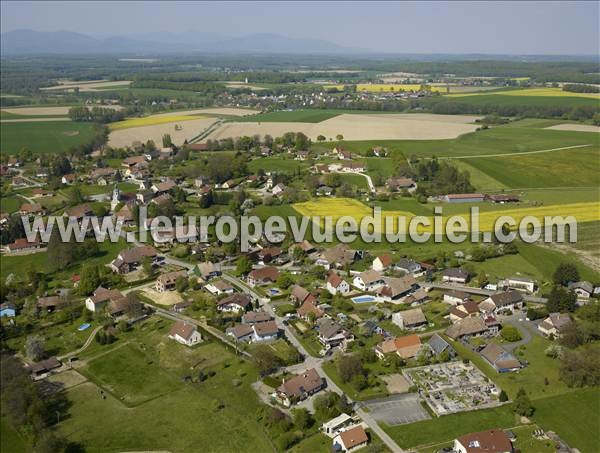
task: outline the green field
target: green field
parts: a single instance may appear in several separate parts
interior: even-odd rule
[[[307,163],[289,158],[276,157],[272,157],[267,159],[254,159],[248,163],[248,169],[255,174],[260,168],[267,172],[275,172],[293,174],[298,173],[303,168],[307,168]]]
[[[2,452],[19,453],[24,453],[30,450],[27,446],[25,442],[22,438],[17,431],[16,432],[4,417],[0,421],[0,449]]]
[[[83,371],[94,381],[75,386],[66,392],[72,404],[67,418],[58,425],[59,433],[70,441],[80,443],[86,452],[165,450],[176,452],[196,451],[201,446],[215,452],[246,451],[274,451],[256,415],[260,406],[257,396],[249,385],[258,378],[253,368],[220,345],[209,341],[193,348],[188,348],[166,338],[172,322],[153,318],[139,326],[125,338],[110,346],[100,346]],[[185,374],[197,378],[199,370],[216,373],[202,382],[183,383],[181,379]],[[110,392],[105,399],[101,399],[97,383]],[[135,407],[128,407],[125,403],[135,402]],[[220,402],[221,409],[216,407],[215,402]]]
[[[534,401],[535,412],[533,418],[543,429],[554,431],[572,447],[578,448],[584,453],[597,453],[600,442],[600,392],[600,388],[588,388],[553,397]]]
[[[559,361],[545,355],[545,349],[550,345],[550,341],[533,332],[531,342],[516,349],[515,353],[519,359],[523,359],[529,362],[528,366],[522,369],[517,373],[498,373],[479,355],[458,342],[452,342],[453,346],[462,358],[467,358],[472,362],[489,378],[508,394],[509,398],[514,398],[520,388],[524,388],[532,400],[568,393],[572,390],[559,380]],[[545,377],[550,382],[545,386]]]
[[[500,406],[502,407],[453,414],[405,425],[389,426],[382,424],[383,429],[403,448],[410,448],[422,445],[431,445],[451,441],[458,436],[469,433],[497,428],[503,429],[510,428],[518,424],[510,406]]]
[[[367,141],[343,141],[343,147],[357,153],[364,153],[376,146],[386,147],[391,153],[401,152],[407,157],[414,155],[418,157],[443,157],[472,156],[537,151],[569,146],[591,144],[598,143],[598,134],[593,132],[578,132],[507,126],[499,126],[488,129],[463,135],[455,139],[443,140],[389,140]]]
[[[77,123],[68,121],[50,122],[42,122],[0,123],[0,148],[2,153],[11,154],[15,154],[25,147],[35,153],[51,153],[66,152],[72,147],[86,143],[90,141],[94,135],[94,126],[89,123]]]
[[[280,111],[274,112],[270,112],[251,115],[244,117],[236,118],[234,122],[293,122],[316,123],[332,118],[344,112],[333,110],[321,110],[314,109],[310,110]]]
[[[503,185],[510,188],[561,187],[600,187],[600,148],[596,147],[581,148],[526,155],[495,157],[488,157],[465,159],[466,163],[499,182]],[[473,182],[485,185],[480,179]]]
[[[598,107],[598,99],[583,97],[565,95],[561,96],[510,95],[497,93],[491,94],[487,94],[482,92],[475,95],[468,95],[462,96],[454,95],[448,98],[453,102],[479,106],[491,105],[506,106],[520,106],[543,107],[550,107],[555,106],[562,107],[566,106],[571,107],[577,107],[581,106],[586,107]]]
[[[589,267],[580,262],[574,254],[566,254],[537,245],[529,244],[517,243],[520,256],[521,256],[539,270],[545,280],[548,282],[552,281],[552,276],[558,264],[562,262],[570,262],[576,265],[579,271],[581,279],[593,282],[600,281],[600,274]]]
[[[23,198],[16,196],[11,195],[9,196],[2,196],[0,199],[0,212],[5,213],[11,213],[15,212],[19,210],[21,205],[26,202]]]
[[[10,273],[14,273],[18,278],[26,275],[27,271],[33,268],[39,272],[46,273],[50,272],[48,260],[46,252],[41,252],[26,255],[8,256],[3,256],[0,262],[0,276],[5,279]],[[99,243],[99,254],[95,257],[86,259],[84,264],[96,264],[101,265],[106,264],[115,258],[119,251],[125,248],[125,243],[122,239],[118,242],[114,243],[107,241]],[[78,262],[53,274],[53,280],[57,280],[61,278],[70,278],[71,275],[79,272],[83,262]]]
[[[163,371],[153,357],[144,353],[140,348],[131,344],[127,344],[110,353],[110,361],[102,357],[88,361],[87,367],[81,371],[86,376],[110,392],[127,406],[135,406],[181,388],[181,384],[176,377],[170,375]]]
[[[13,119],[30,119],[53,118],[62,118],[67,116],[65,115],[49,115],[45,114],[41,115],[27,115],[17,114],[10,112],[5,111],[0,109],[0,119],[4,120]]]

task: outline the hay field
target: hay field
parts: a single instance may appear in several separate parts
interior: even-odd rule
[[[388,114],[384,115],[370,114],[343,114],[318,123],[284,122],[261,122],[227,123],[210,134],[208,138],[212,139],[269,134],[274,137],[280,136],[287,132],[302,132],[313,140],[319,135],[323,135],[328,139],[334,140],[338,134],[342,134],[345,140],[355,141],[362,140],[436,140],[456,138],[461,135],[475,131],[477,124],[470,124],[478,117],[472,116],[418,114]]]
[[[600,127],[591,125],[580,124],[576,124],[564,123],[565,124],[560,124],[547,127],[544,129],[557,130],[569,131],[590,132],[595,132],[600,133]]]
[[[131,127],[112,131],[109,136],[109,140],[108,144],[113,147],[124,147],[129,146],[134,142],[145,142],[152,139],[159,146],[162,142],[162,135],[169,133],[174,144],[181,145],[187,139],[189,140],[198,135],[213,123],[215,122],[215,118],[204,117],[200,118],[187,117],[191,119],[184,121],[174,121],[170,118],[168,122],[157,124],[135,127]],[[181,125],[181,130],[175,130],[175,124]]]
[[[524,89],[515,89],[495,92],[494,94],[506,96],[547,97],[577,97],[600,100],[600,93],[580,93],[564,91],[560,88],[528,88]],[[476,92],[472,93],[449,94],[448,97],[477,96],[487,93],[481,92],[482,93]]]
[[[41,90],[49,91],[62,90],[72,91],[76,88],[78,88],[80,92],[91,92],[118,87],[128,87],[133,81],[118,81],[98,80],[96,81],[63,81],[54,86],[41,88]]]
[[[490,211],[480,212],[479,219],[479,225],[480,231],[493,231],[495,221],[501,216],[512,216],[518,224],[522,218],[531,215],[537,217],[542,223],[545,216],[565,216],[572,215],[580,223],[600,220],[600,211],[596,202],[575,203],[537,207],[506,209],[498,211]],[[372,209],[358,201],[353,199],[337,198],[330,198],[293,204],[294,209],[304,216],[331,216],[334,223],[342,216],[352,216],[359,225],[364,217],[373,215]],[[406,211],[392,210],[382,212],[382,224],[375,224],[375,231],[385,231],[386,218],[392,218],[392,224],[395,231],[398,227],[397,217],[406,217],[407,225],[416,214]],[[441,220],[444,227],[451,216],[444,215]],[[417,230],[432,232],[434,227],[421,227]],[[469,221],[469,215],[462,214],[465,220]],[[433,224],[433,216],[428,216],[432,226]],[[324,224],[322,219],[320,224]]]

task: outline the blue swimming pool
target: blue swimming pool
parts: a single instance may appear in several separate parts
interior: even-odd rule
[[[278,289],[274,288],[270,288],[269,291],[269,293],[273,296],[280,294],[282,292]]]
[[[374,302],[377,300],[376,297],[368,295],[365,295],[361,296],[353,297],[351,300],[355,303],[365,303]]]
[[[80,325],[77,330],[79,331],[83,331],[89,328],[90,326],[90,324],[89,323],[85,323],[81,325]]]

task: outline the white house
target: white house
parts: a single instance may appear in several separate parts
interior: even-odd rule
[[[452,290],[443,294],[443,300],[444,302],[454,306],[462,304],[470,300],[470,296],[466,293],[461,291]]]
[[[233,286],[229,283],[224,280],[216,280],[205,284],[204,288],[212,294],[218,296],[224,294],[233,294],[235,290]]]
[[[355,276],[353,280],[353,285],[363,291],[367,291],[368,292],[373,291],[385,285],[383,274],[374,270],[367,270]]]
[[[343,295],[350,293],[350,285],[341,277],[337,273],[331,272],[328,277],[326,287],[330,294],[335,295],[339,293]]]
[[[522,308],[524,304],[522,294],[518,291],[513,290],[509,291],[497,293],[490,296],[479,304],[480,311],[490,313],[494,313],[511,311]]]
[[[509,288],[530,293],[534,293],[536,284],[533,280],[525,278],[519,277],[510,277],[505,280],[504,284]]]
[[[271,193],[276,196],[284,192],[286,188],[286,187],[283,183],[279,183],[273,187]]]
[[[172,327],[169,333],[168,337],[180,343],[188,346],[192,346],[198,343],[202,340],[201,335],[197,330],[195,326],[191,324],[186,323],[182,321],[177,321]]]
[[[107,306],[109,302],[117,301],[122,299],[126,297],[119,291],[115,290],[107,289],[100,286],[94,292],[91,296],[86,299],[85,304],[87,309],[93,312],[100,312]]]
[[[572,320],[568,313],[551,313],[548,317],[543,320],[538,326],[538,330],[544,335],[548,337],[551,336],[558,339],[561,335],[561,331],[570,324],[571,324]]]
[[[444,270],[442,274],[442,278],[444,282],[459,283],[464,284],[468,282],[469,278],[469,273],[461,268],[450,268],[445,270]]]
[[[327,422],[323,423],[321,429],[323,433],[332,438],[336,437],[339,433],[345,430],[349,425],[353,423],[353,418],[347,414],[343,413],[338,416],[332,419]]]
[[[574,291],[579,299],[589,299],[593,295],[594,291],[594,286],[590,282],[584,281],[574,282],[569,284],[568,287],[570,290]]]
[[[392,258],[390,255],[384,254],[386,255],[381,255],[375,258],[372,263],[372,269],[376,271],[381,272],[387,270],[392,264]]]

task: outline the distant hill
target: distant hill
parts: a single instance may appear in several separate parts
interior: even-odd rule
[[[70,55],[85,54],[141,54],[207,52],[234,53],[346,53],[353,52],[353,49],[346,48],[327,41],[307,38],[293,38],[272,34],[257,34],[241,37],[226,37],[191,31],[179,33],[165,32],[148,33],[131,36],[115,36],[103,38],[95,38],[84,34],[68,31],[44,32],[29,30],[16,30],[0,34],[1,55],[66,54]]]

